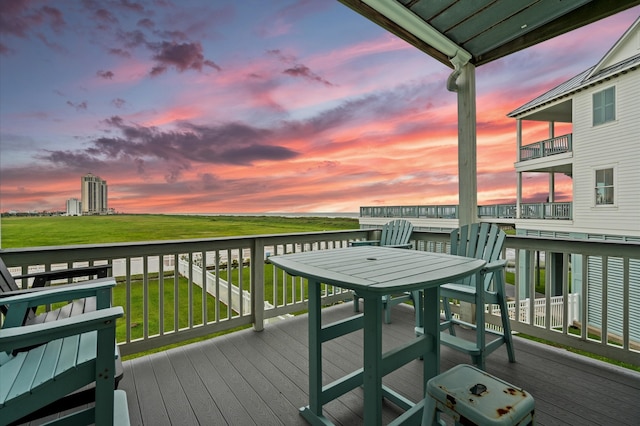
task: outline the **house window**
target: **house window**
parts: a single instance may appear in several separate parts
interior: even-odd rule
[[[607,168],[605,169],[600,169],[595,171],[595,205],[614,205],[614,172],[613,168]]]
[[[593,94],[593,124],[594,126],[615,120],[615,87],[611,87]]]

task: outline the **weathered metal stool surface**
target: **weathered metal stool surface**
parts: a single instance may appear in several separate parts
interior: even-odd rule
[[[440,411],[453,417],[457,424],[496,425],[520,425],[533,424],[534,418],[534,399],[529,393],[487,373],[473,366],[464,364],[458,365],[428,381],[423,421],[423,425],[433,424],[437,417],[435,412]]]

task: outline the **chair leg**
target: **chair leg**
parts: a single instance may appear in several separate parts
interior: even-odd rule
[[[424,326],[423,310],[422,305],[422,300],[424,293],[423,291],[411,291],[411,298],[413,301],[415,313],[415,328],[423,328]]]
[[[507,349],[509,362],[515,362],[515,352],[513,346],[512,335],[510,325],[510,323],[506,301],[503,295],[499,295],[498,300],[500,308],[503,328],[504,338]]]
[[[443,297],[442,300],[443,307],[445,319],[445,324],[448,324],[449,332],[451,335],[455,336],[455,332],[454,325],[452,321],[452,316],[449,299]]]
[[[428,426],[437,425],[437,418],[436,414],[437,412],[435,400],[427,394],[421,423],[422,426]]]
[[[359,300],[360,298],[356,295],[358,294],[353,293],[353,304],[354,312],[359,312]]]
[[[383,298],[384,319],[385,324],[390,324],[391,322],[391,296],[386,294]]]

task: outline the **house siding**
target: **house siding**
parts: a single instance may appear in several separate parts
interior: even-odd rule
[[[620,77],[580,92],[574,98],[574,138],[573,147],[574,153],[573,176],[573,230],[577,232],[588,232],[640,236],[640,168],[637,163],[640,156],[640,80],[640,70],[636,69]],[[613,86],[616,91],[616,121],[597,126],[592,126],[592,94]],[[615,171],[614,185],[615,201],[614,206],[594,206],[594,179],[595,169],[613,167]]]

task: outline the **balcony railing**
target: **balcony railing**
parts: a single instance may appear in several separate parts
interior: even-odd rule
[[[520,147],[520,161],[535,159],[571,151],[572,149],[572,134],[564,135]]]
[[[422,205],[420,206],[378,206],[370,207],[368,206],[360,207],[360,217],[373,218],[377,217],[386,218],[421,218],[454,219],[458,218],[458,205]],[[547,219],[572,220],[572,202],[556,202],[550,203],[546,203],[523,203],[520,207],[520,218],[525,219]],[[498,218],[511,219],[516,218],[516,213],[517,209],[516,204],[497,204],[495,205],[488,205],[478,206],[478,217],[483,218]]]
[[[378,217],[401,218],[427,218],[450,219],[458,219],[458,205],[417,205],[415,206],[370,206],[360,207],[360,217]]]
[[[125,328],[119,343],[123,355],[152,349],[197,337],[251,325],[257,330],[262,330],[265,320],[307,310],[307,281],[288,275],[267,262],[270,255],[312,250],[326,250],[346,246],[349,240],[377,238],[379,230],[339,231],[189,240],[10,249],[0,251],[0,255],[14,274],[107,262],[112,263],[120,290],[114,303],[125,307],[125,318],[120,326]],[[640,331],[640,295],[637,290],[640,273],[640,243],[574,240],[508,236],[505,252],[516,255],[512,260],[519,266],[523,250],[543,253],[548,260],[554,252],[563,258],[561,274],[547,270],[544,303],[525,282],[534,282],[533,274],[523,277],[516,267],[516,302],[511,309],[513,330],[588,351],[614,359],[637,364],[640,357],[638,350]],[[443,252],[447,250],[448,233],[413,231],[414,249]],[[581,256],[583,265],[600,262],[603,271],[597,283],[586,271],[570,267],[576,256]],[[322,292],[327,304],[350,300],[351,293],[328,285]],[[576,293],[575,289],[570,290],[571,273],[582,274],[582,290],[578,296],[557,297]],[[489,324],[500,325],[500,317],[494,311],[486,318]],[[523,288],[530,288],[527,294],[520,294]]]
[[[570,220],[572,217],[572,202],[555,202],[553,203],[525,203],[521,204],[520,214],[520,218],[527,219],[559,219]]]

